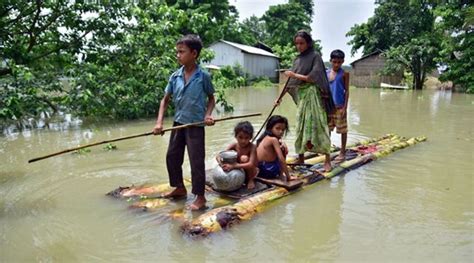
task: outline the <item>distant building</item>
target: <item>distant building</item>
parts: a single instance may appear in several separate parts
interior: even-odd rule
[[[350,78],[350,85],[353,85],[357,87],[380,87],[381,82],[393,85],[399,85],[404,77],[402,72],[391,75],[382,75],[381,72],[385,65],[386,59],[383,54],[382,50],[378,50],[350,63],[352,67]]]
[[[220,40],[212,44],[208,47],[213,50],[215,54],[215,58],[208,63],[214,65],[221,67],[224,66],[234,66],[238,64],[243,68],[245,72],[249,74],[251,78],[261,77],[265,76],[274,81],[278,80],[279,57],[263,49],[227,41],[223,40]]]

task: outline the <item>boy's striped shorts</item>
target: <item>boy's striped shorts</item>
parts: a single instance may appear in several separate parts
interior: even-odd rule
[[[331,131],[335,128],[336,128],[336,132],[340,134],[349,132],[348,131],[347,122],[347,112],[344,116],[344,109],[342,108],[337,108],[334,114],[330,115],[329,124],[328,122],[329,130]]]

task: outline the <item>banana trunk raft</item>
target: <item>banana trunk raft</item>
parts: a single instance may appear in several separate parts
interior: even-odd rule
[[[389,134],[380,137],[361,141],[347,147],[346,161],[339,163],[333,163],[333,170],[327,174],[323,172],[322,164],[325,156],[316,156],[310,153],[305,155],[305,165],[290,165],[296,161],[295,155],[287,158],[291,174],[297,176],[303,181],[303,186],[294,191],[289,191],[282,187],[270,185],[260,185],[260,188],[252,193],[247,197],[236,199],[232,193],[223,193],[214,191],[211,187],[206,187],[207,209],[198,217],[193,219],[193,214],[184,209],[184,201],[176,201],[160,198],[160,195],[173,189],[167,184],[147,184],[138,186],[120,187],[106,194],[119,199],[126,199],[130,204],[130,208],[148,211],[159,211],[159,216],[165,219],[172,219],[184,222],[181,228],[185,234],[193,236],[205,236],[214,232],[229,228],[234,224],[250,219],[265,208],[269,203],[305,188],[305,186],[312,184],[321,180],[339,175],[398,150],[425,140],[425,137],[412,138],[408,140],[393,134]],[[338,149],[333,149],[331,155],[332,159],[339,154]],[[190,182],[185,180],[185,185],[190,187]]]
[[[120,199],[126,199],[130,204],[129,208],[135,208],[147,211],[152,211],[166,208],[164,207],[178,208],[168,199],[160,198],[161,194],[168,192],[173,188],[167,183],[163,183],[159,184],[147,184],[136,186],[132,185],[132,186],[119,187],[111,191],[106,195]],[[230,204],[235,202],[235,198],[232,194],[226,193],[218,193],[211,188],[206,186],[207,207],[211,209]],[[374,138],[361,141],[349,146],[348,149],[361,146],[362,147],[369,147],[375,143],[379,142],[383,143],[384,141],[396,139],[398,137],[392,134],[388,134],[378,138]],[[317,156],[313,153],[305,153],[305,165],[314,165],[324,161],[324,156]],[[289,170],[293,173],[300,173],[305,171],[313,176],[304,180],[309,180],[322,179],[321,175],[317,176],[314,171],[310,171],[304,167],[291,166]],[[297,156],[289,156],[287,159],[287,163],[291,164],[297,162]],[[273,187],[260,185],[260,188],[254,192],[260,192]],[[338,149],[333,149],[331,156],[333,158],[339,154]],[[185,186],[188,187],[191,185],[189,180],[185,180]],[[176,209],[171,212],[175,214]],[[177,217],[172,214],[173,219]],[[180,211],[179,215],[184,215]]]
[[[212,233],[227,229],[245,220],[249,220],[255,215],[265,209],[269,203],[298,191],[291,192],[282,187],[274,187],[241,200],[233,204],[214,209],[207,212],[192,220],[186,222],[181,226],[182,230],[186,235],[195,236],[206,236]],[[316,165],[309,169],[305,170],[298,169],[292,172],[304,181],[303,187],[309,185],[326,178],[331,178],[361,166],[396,151],[426,140],[426,137],[420,137],[405,139],[395,135],[390,135],[380,140],[350,149],[349,152],[356,153],[351,159],[335,165],[332,171],[323,174],[320,166]],[[317,162],[321,161],[321,157],[314,157]]]

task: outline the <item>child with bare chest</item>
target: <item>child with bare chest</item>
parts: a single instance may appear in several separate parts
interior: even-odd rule
[[[290,175],[286,163],[286,156],[288,152],[288,148],[286,146],[281,140],[288,130],[288,122],[286,118],[278,115],[273,115],[267,123],[265,132],[257,141],[257,155],[259,172],[257,176],[267,179],[274,179],[284,175],[288,182],[296,178]]]
[[[257,174],[257,160],[256,147],[251,141],[253,134],[253,127],[250,122],[246,121],[237,124],[234,129],[234,134],[236,141],[228,146],[226,149],[227,151],[232,150],[237,152],[237,163],[223,163],[218,155],[216,158],[219,164],[225,172],[235,169],[242,169],[245,171],[247,186],[248,189],[253,189],[255,186],[254,179]]]

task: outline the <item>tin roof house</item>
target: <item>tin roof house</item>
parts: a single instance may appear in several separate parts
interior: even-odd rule
[[[211,65],[224,66],[231,66],[240,65],[252,80],[259,77],[267,77],[274,82],[278,79],[279,57],[263,49],[246,45],[223,40],[220,40],[212,44],[208,47],[215,52],[215,57],[210,62]]]
[[[350,63],[352,70],[350,78],[350,84],[359,87],[380,87],[381,83],[385,83],[393,85],[397,85],[400,84],[403,78],[403,74],[402,72],[391,75],[385,75],[381,73],[381,69],[383,69],[385,65],[386,59],[382,51],[380,49]]]

